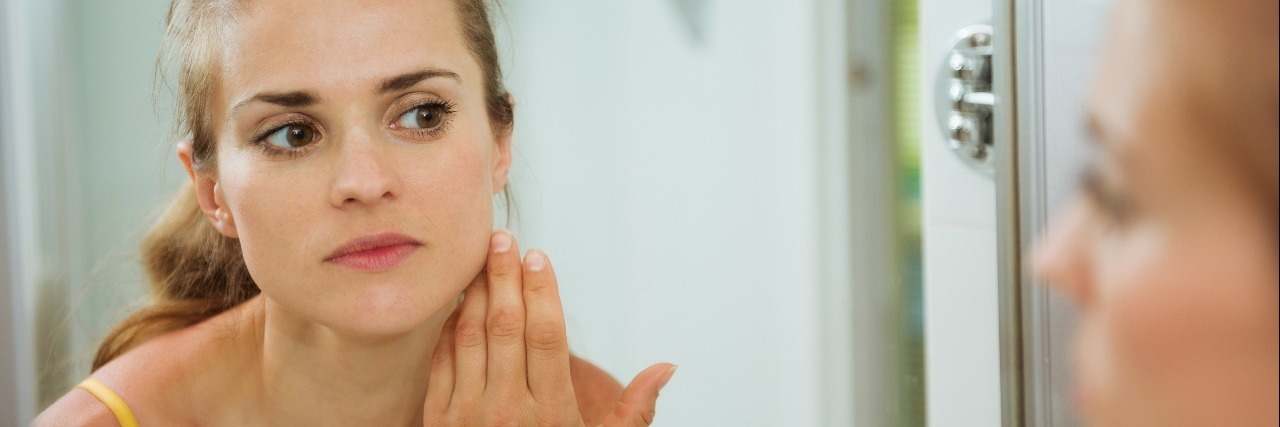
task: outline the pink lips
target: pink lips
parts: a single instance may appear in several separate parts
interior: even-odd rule
[[[324,261],[356,270],[370,272],[386,270],[395,267],[415,252],[423,244],[407,236],[395,233],[384,233],[356,238],[342,245],[332,252]]]

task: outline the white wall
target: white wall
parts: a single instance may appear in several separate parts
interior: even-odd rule
[[[151,0],[112,1],[64,0],[28,1],[6,0],[6,78],[11,87],[3,95],[5,118],[5,207],[10,227],[11,265],[3,274],[14,277],[5,287],[13,295],[14,315],[15,352],[23,363],[15,385],[5,384],[4,392],[19,395],[18,419],[29,419],[35,411],[66,392],[74,382],[88,373],[88,363],[102,335],[144,291],[136,256],[139,237],[149,218],[179,181],[178,168],[162,166],[173,161],[166,146],[167,125],[152,106],[152,68],[159,43],[166,2]]]
[[[136,307],[146,288],[138,262],[138,247],[143,233],[185,177],[171,151],[169,91],[153,92],[153,68],[159,48],[167,2],[155,0],[101,1],[65,0],[65,7],[58,11],[60,65],[56,76],[60,80],[56,127],[61,149],[49,158],[57,177],[44,179],[56,200],[47,209],[46,217],[56,218],[57,238],[44,238],[45,243],[56,247],[56,272],[40,282],[40,292],[45,301],[41,306],[40,348],[46,353],[41,395],[42,402],[48,404],[88,373],[89,362],[105,332]]]
[[[71,147],[66,156],[68,196],[67,207],[69,232],[75,236],[68,249],[73,267],[71,282],[75,329],[72,339],[80,357],[95,349],[100,338],[145,292],[145,283],[138,264],[138,249],[142,235],[186,177],[176,159],[170,134],[171,94],[168,90],[153,92],[153,72],[163,30],[163,21],[168,2],[161,0],[119,0],[107,1],[75,0],[65,12],[67,40],[72,98],[68,108],[77,115],[67,123]]]
[[[650,363],[667,360],[682,366],[659,402],[660,425],[683,426],[728,425],[821,425],[823,380],[820,293],[819,163],[821,156],[817,45],[816,2],[773,3],[706,2],[703,38],[688,30],[676,1],[610,2],[544,0],[509,3],[508,80],[518,100],[516,185],[523,243],[547,249],[559,272],[575,350],[625,381]]]
[[[23,425],[29,423],[35,411],[35,395],[28,391],[34,388],[35,378],[32,332],[28,326],[32,318],[25,308],[27,289],[22,285],[27,274],[23,243],[31,239],[18,240],[23,234],[20,221],[25,219],[26,212],[20,212],[19,195],[27,191],[19,186],[19,172],[26,173],[15,161],[27,151],[16,142],[21,133],[14,130],[20,113],[25,107],[14,91],[22,89],[16,80],[28,74],[17,66],[19,54],[25,54],[17,42],[26,30],[15,22],[21,11],[10,1],[0,2],[0,425]]]
[[[0,399],[13,407],[13,411],[4,413],[5,420],[25,425],[32,418],[37,407],[36,391],[38,380],[39,360],[35,350],[39,342],[40,304],[45,301],[37,285],[51,280],[57,270],[58,217],[45,215],[58,199],[47,196],[52,188],[49,184],[56,175],[52,168],[59,146],[57,126],[53,125],[61,116],[56,108],[61,97],[57,67],[60,59],[57,47],[60,40],[58,16],[61,3],[54,1],[35,3],[8,1],[3,4],[3,51],[5,55],[0,75],[3,79],[0,137],[3,142],[3,181],[5,244],[6,261],[3,273],[5,300],[2,324],[12,328],[7,334],[12,340],[1,344],[8,368],[16,368],[10,384],[4,384]]]

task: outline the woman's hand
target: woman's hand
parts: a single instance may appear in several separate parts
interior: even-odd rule
[[[506,231],[493,232],[486,268],[465,291],[463,301],[444,326],[431,363],[430,381],[424,408],[424,424],[431,426],[493,426],[498,425],[585,426],[574,390],[564,318],[555,275],[545,254],[536,250],[529,251],[522,264],[513,237]],[[643,371],[624,389],[621,396],[603,422],[604,426],[648,426],[653,420],[658,393],[674,373],[675,365],[657,364]]]

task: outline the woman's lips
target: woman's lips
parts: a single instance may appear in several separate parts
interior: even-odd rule
[[[393,233],[384,233],[375,235],[363,236],[352,240],[342,245],[332,252],[324,261],[330,263],[356,270],[370,272],[390,269],[398,265],[416,251],[422,244],[416,240],[404,235]]]

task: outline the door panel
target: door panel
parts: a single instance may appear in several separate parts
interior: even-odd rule
[[[990,22],[992,10],[991,0],[920,0],[921,67],[918,77],[923,93],[920,114],[922,131],[921,170],[923,257],[926,352],[925,356],[927,417],[929,425],[999,425],[1001,417],[996,239],[995,180],[993,176],[970,167],[948,148],[938,121],[935,105],[938,75],[959,30],[970,25]]]
[[[1017,141],[1017,181],[1014,208],[1018,210],[1020,235],[1012,256],[1029,254],[1051,218],[1075,191],[1080,169],[1090,153],[1083,125],[1085,106],[1106,25],[1110,0],[1021,0],[1014,3],[1012,17],[1015,26],[1016,76],[1013,83],[1017,91],[1016,123]],[[1023,418],[1028,425],[1071,426],[1079,424],[1069,397],[1071,341],[1074,324],[1074,313],[1068,302],[1050,293],[1034,276],[1029,262],[1021,262],[1018,274],[1022,292],[1022,342]]]

